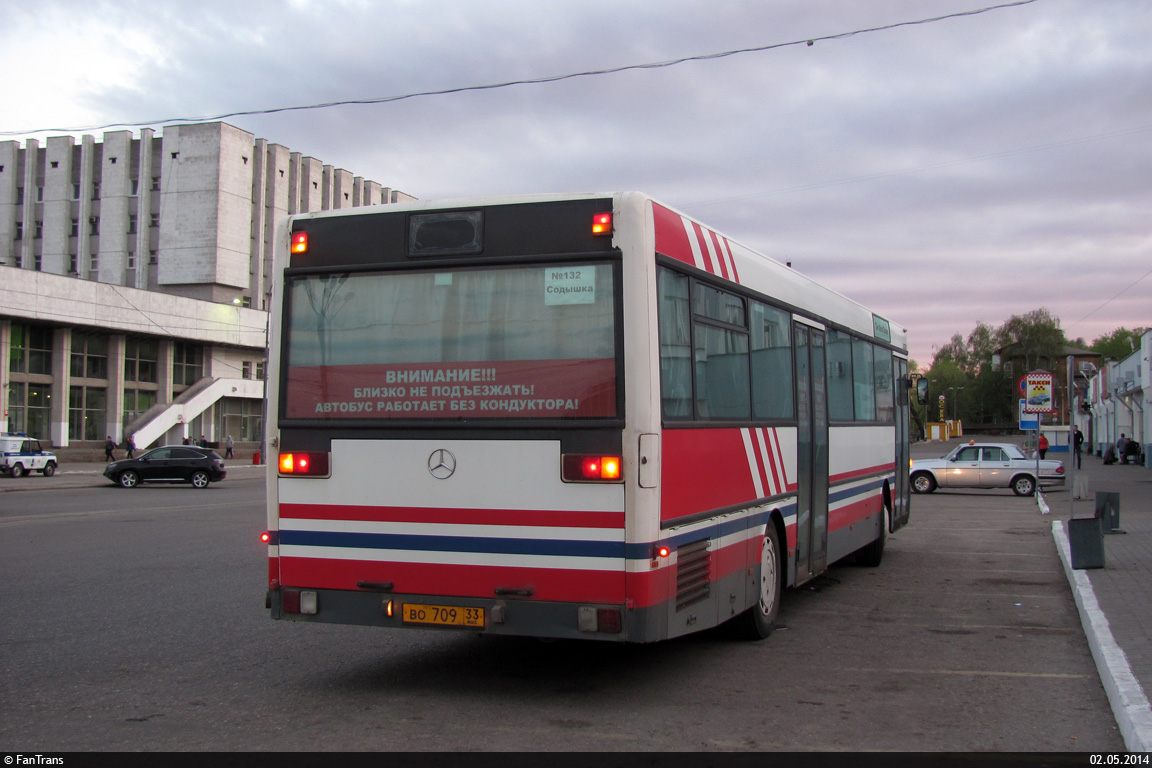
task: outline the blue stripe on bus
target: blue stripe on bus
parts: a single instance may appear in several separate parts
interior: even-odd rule
[[[438,551],[521,555],[647,559],[651,558],[653,542],[635,543],[588,541],[396,534],[379,534],[356,532],[333,532],[280,530],[280,545],[344,548],[389,549],[411,551]],[[765,526],[769,513],[767,509],[755,513],[726,517],[719,522],[659,540],[669,545],[678,546],[705,538],[715,539],[739,534]],[[861,485],[829,493],[829,503],[838,502],[875,491],[882,487],[883,478]],[[787,518],[796,514],[796,501],[775,508]]]
[[[299,546],[453,552],[582,557],[623,558],[627,555],[624,542],[581,541],[450,536],[280,530],[280,545]],[[651,546],[643,546],[644,556],[648,556]]]

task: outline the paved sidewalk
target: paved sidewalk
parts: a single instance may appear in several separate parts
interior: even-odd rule
[[[1116,464],[1105,466],[1100,458],[1084,454],[1079,475],[1086,480],[1086,488],[1074,482],[1083,498],[1075,498],[1076,486],[1043,495],[1053,519],[1053,529],[1100,674],[1127,746],[1134,751],[1152,751],[1152,713],[1147,695],[1152,691],[1152,471],[1142,466]],[[1104,567],[1072,571],[1068,559],[1066,522],[1070,517],[1087,518],[1095,516],[1097,491],[1119,493],[1119,533],[1104,536]],[[1067,455],[1048,456],[1069,462]]]

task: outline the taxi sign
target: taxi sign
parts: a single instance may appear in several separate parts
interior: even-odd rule
[[[1054,383],[1054,377],[1051,373],[1044,371],[1036,371],[1026,374],[1023,380],[1024,408],[1025,413],[1055,413]]]

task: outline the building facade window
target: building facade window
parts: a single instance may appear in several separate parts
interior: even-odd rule
[[[101,334],[73,331],[70,371],[73,378],[108,380],[108,336]]]
[[[107,396],[107,388],[79,385],[72,385],[69,391],[69,438],[73,440],[97,441],[105,439],[106,410]]]
[[[122,425],[125,429],[136,419],[142,415],[155,405],[157,401],[157,390],[125,389],[124,394],[124,407],[122,421]]]
[[[190,386],[203,377],[203,350],[199,345],[177,342],[174,346],[173,375],[173,386]]]
[[[257,399],[235,398],[226,398],[220,401],[217,433],[221,441],[230,434],[236,442],[260,442],[262,431],[262,401]]]
[[[9,386],[7,428],[9,432],[25,433],[38,439],[45,440],[49,438],[50,418],[50,410],[52,385],[27,382],[14,382]]]
[[[51,375],[52,333],[50,327],[36,326],[14,323],[11,327],[10,362],[9,371],[14,374],[38,374]]]
[[[124,375],[125,381],[157,384],[158,378],[159,344],[158,339],[146,338],[135,338],[131,337],[126,340]]]

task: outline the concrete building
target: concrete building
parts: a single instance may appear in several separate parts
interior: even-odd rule
[[[1124,360],[1108,360],[1091,376],[1084,394],[1084,404],[1088,407],[1081,409],[1081,428],[1088,436],[1090,447],[1099,455],[1103,455],[1108,446],[1114,446],[1121,435],[1136,442],[1141,448],[1139,459],[1147,467],[1152,468],[1152,330],[1143,333],[1138,347]]]
[[[160,137],[152,130],[106,132],[98,142],[92,135],[49,137],[42,147],[37,140],[0,142],[0,380],[5,430],[30,434],[59,447],[135,436],[138,448],[203,435],[210,441],[257,442],[261,436],[267,314],[276,219],[291,213],[393,203],[414,198],[221,122],[167,126]]]

